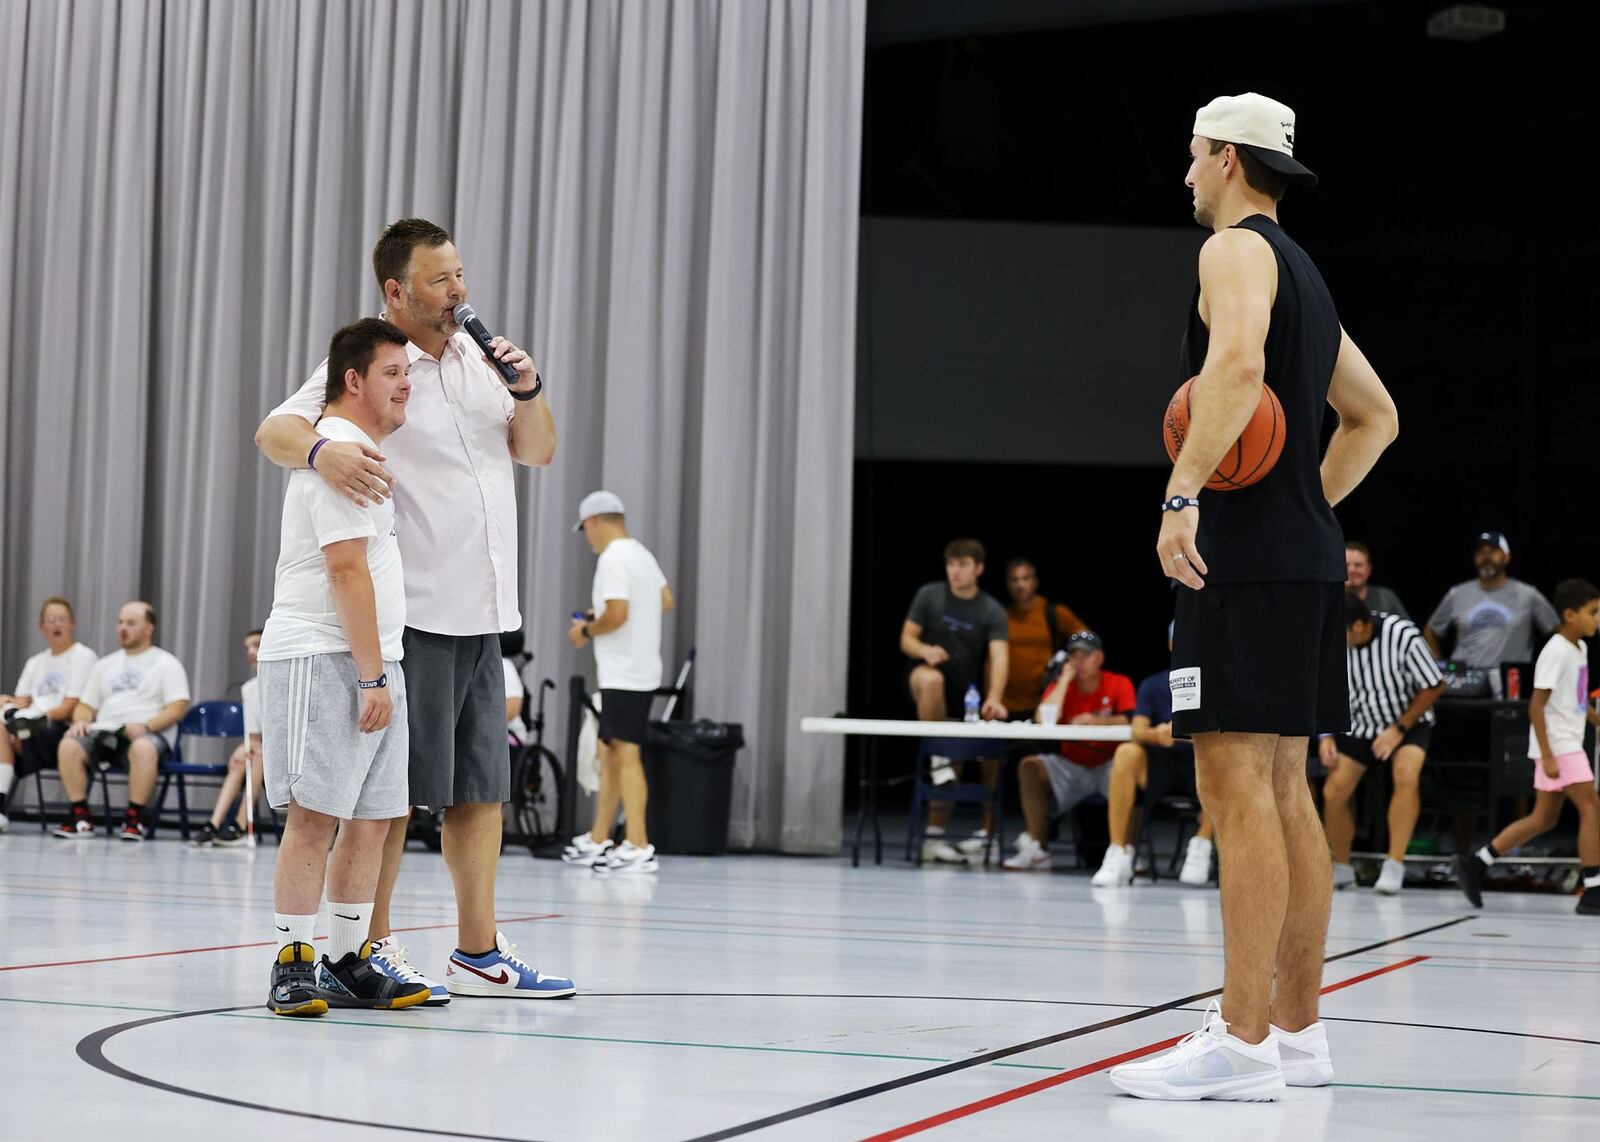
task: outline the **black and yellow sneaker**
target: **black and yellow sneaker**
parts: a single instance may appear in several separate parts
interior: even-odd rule
[[[319,1016],[329,1011],[329,1003],[318,984],[318,965],[315,950],[308,944],[295,942],[281,948],[272,969],[267,1007],[276,1014],[292,1016]]]
[[[317,965],[316,976],[317,992],[333,1007],[376,1009],[396,1009],[409,1007],[426,1002],[430,995],[430,988],[424,983],[405,983],[385,975],[371,963],[371,944],[365,941],[358,951],[350,952],[334,963],[325,954]]]

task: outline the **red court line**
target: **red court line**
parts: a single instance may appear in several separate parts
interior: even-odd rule
[[[67,966],[79,966],[103,963],[175,956],[227,950],[234,950],[273,946],[273,940],[231,945],[193,948],[75,960],[12,965],[0,965],[0,972]],[[561,915],[552,913],[497,919],[498,925],[557,918]],[[396,933],[432,930],[457,926],[451,922],[392,929]],[[314,940],[326,940],[328,936],[314,936]]]
[[[1184,1036],[1175,1036],[1084,1065],[923,1119],[867,1138],[863,1142],[888,1142],[910,1136],[1065,1083],[1084,1076],[1172,1047]],[[1318,994],[1325,995],[1390,972],[1427,960],[1429,956],[1420,955],[1325,986]]]

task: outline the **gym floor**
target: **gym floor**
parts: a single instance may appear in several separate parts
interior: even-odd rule
[[[1395,899],[1351,891],[1335,897],[1324,1003],[1338,1080],[1332,1089],[1293,1090],[1277,1104],[1147,1103],[1114,1094],[1102,1072],[1123,1055],[1192,1031],[1223,970],[1217,893],[1171,883],[1094,891],[1083,874],[1030,874],[777,857],[663,858],[660,877],[604,878],[508,850],[499,879],[503,929],[537,967],[576,978],[581,994],[569,1001],[456,1000],[447,1007],[291,1021],[265,1013],[274,850],[189,850],[172,835],[143,844],[57,841],[18,821],[0,843],[0,1137],[29,1139],[105,1130],[120,1138],[371,1139],[408,1135],[505,1139],[947,1138],[1409,1139],[1450,1136],[1540,1140],[1589,1136],[1600,1092],[1580,1078],[1600,1064],[1600,921],[1572,914],[1572,897],[1491,893],[1477,914],[1453,891],[1410,890]],[[454,942],[451,882],[439,856],[415,849],[406,856],[396,914],[415,963],[437,974]]]

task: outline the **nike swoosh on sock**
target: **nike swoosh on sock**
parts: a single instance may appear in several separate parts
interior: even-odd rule
[[[358,916],[352,916],[336,913],[334,915],[341,919],[349,921],[359,921],[360,917]]]

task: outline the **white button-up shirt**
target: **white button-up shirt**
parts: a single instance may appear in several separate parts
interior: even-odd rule
[[[407,343],[411,387],[406,423],[379,447],[396,479],[394,499],[399,544],[403,563],[408,626],[431,633],[456,636],[477,635],[519,629],[517,518],[509,428],[516,404],[496,372],[484,363],[482,352],[467,334],[457,332],[447,344],[440,361]],[[299,415],[314,425],[324,412],[327,360],[322,361],[302,388],[270,413]]]

